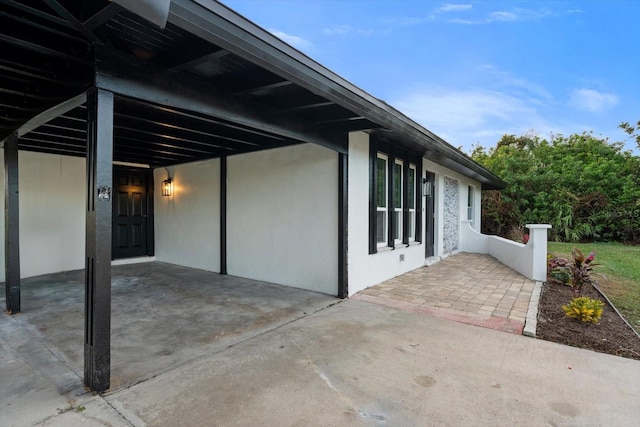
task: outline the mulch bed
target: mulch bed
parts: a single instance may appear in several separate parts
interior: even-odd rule
[[[585,285],[581,295],[601,300],[605,303],[601,320],[596,324],[580,322],[576,319],[567,317],[562,309],[562,305],[566,305],[572,298],[572,288],[551,279],[543,287],[539,305],[538,320],[536,336],[541,339],[590,350],[640,360],[640,339],[593,287]]]

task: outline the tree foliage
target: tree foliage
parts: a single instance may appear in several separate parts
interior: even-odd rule
[[[633,138],[635,139],[638,148],[640,151],[640,119],[636,124],[635,126],[630,124],[627,122],[622,122],[618,127],[624,131]]]
[[[548,140],[530,135],[519,136],[504,135],[494,148],[475,147],[471,157],[501,177],[508,185],[504,191],[483,191],[482,227],[485,233],[507,236],[513,228],[519,228],[528,223],[550,223],[553,227],[550,234],[552,240],[574,242],[587,240],[610,241],[627,241],[640,239],[640,159],[628,151],[623,151],[623,143],[611,143],[590,133],[584,133],[564,137],[560,135],[554,136]]]

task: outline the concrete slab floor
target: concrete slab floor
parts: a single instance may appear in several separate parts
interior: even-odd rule
[[[112,271],[112,312],[111,391],[142,381],[197,358],[213,353],[338,302],[337,298],[313,292],[162,263],[155,263],[115,266]],[[72,401],[83,395],[82,382],[84,355],[84,271],[73,271],[22,280],[22,313],[11,316],[0,314],[3,343],[3,358],[9,363],[26,364],[36,371],[46,365],[66,367],[61,374],[52,374],[56,389]],[[12,350],[33,356],[33,361],[5,353]],[[19,389],[31,394],[41,389],[36,384],[32,387],[24,384]],[[63,400],[59,405],[61,410],[68,406]],[[17,402],[18,394],[9,398]],[[5,296],[2,284],[1,295]]]
[[[459,323],[353,300],[329,307],[215,353],[210,353],[142,382],[107,395],[88,398],[81,411],[72,409],[51,417],[37,425],[230,426],[386,426],[453,426],[468,425],[491,426],[635,426],[640,418],[640,363],[636,361]],[[55,389],[42,393],[24,394],[24,408],[56,408]],[[0,425],[33,425],[23,418],[7,416],[3,395]]]

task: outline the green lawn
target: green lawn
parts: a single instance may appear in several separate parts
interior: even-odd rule
[[[548,253],[563,256],[570,258],[572,249],[576,247],[586,255],[592,251],[596,251],[595,261],[602,266],[594,268],[594,272],[604,275],[606,279],[596,276],[600,288],[614,304],[626,319],[636,330],[640,332],[640,246],[629,246],[616,243],[595,243],[579,244],[548,242]]]

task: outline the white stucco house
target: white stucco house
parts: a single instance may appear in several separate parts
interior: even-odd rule
[[[111,263],[157,261],[259,280],[345,297],[463,249],[468,224],[479,230],[481,191],[505,187],[500,179],[418,123],[354,85],[218,2],[203,0],[85,2],[59,0],[58,5],[68,13],[55,13],[45,4],[26,7],[0,5],[12,24],[0,70],[0,135],[5,172],[1,188],[5,199],[1,279],[6,282],[8,312],[19,312],[19,278],[86,268],[87,307],[86,384],[97,391],[106,387],[100,356],[109,340],[98,326],[109,316]]]

